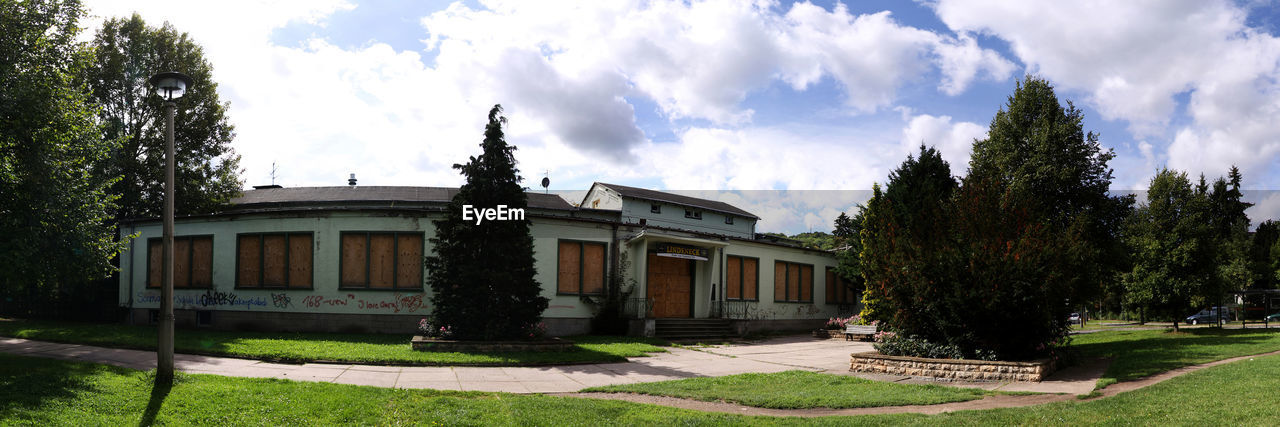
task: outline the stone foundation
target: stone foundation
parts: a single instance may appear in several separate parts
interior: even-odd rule
[[[450,352],[557,352],[572,351],[577,349],[573,342],[559,338],[552,338],[541,341],[470,341],[438,340],[426,338],[422,336],[414,336],[411,342],[413,349],[417,351]]]
[[[1055,367],[1052,359],[1041,359],[1025,362],[988,361],[956,359],[936,359],[899,356],[888,356],[875,352],[851,354],[851,371],[930,378],[945,381],[1006,381],[1039,382],[1052,373]]]

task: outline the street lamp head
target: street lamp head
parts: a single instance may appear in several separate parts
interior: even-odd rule
[[[163,98],[167,100],[173,100],[182,97],[187,88],[191,87],[192,83],[192,79],[184,74],[177,72],[164,72],[153,75],[148,81],[156,88],[156,93]]]

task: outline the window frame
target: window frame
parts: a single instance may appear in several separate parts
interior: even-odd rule
[[[725,217],[724,223],[727,225],[732,225],[734,224],[734,220],[733,216],[729,215],[725,215],[724,217]]]
[[[425,257],[427,240],[423,231],[347,230],[349,231],[340,231],[337,239],[339,252],[339,273],[337,278],[338,290],[363,291],[404,291],[409,290],[424,291],[427,274],[425,268],[425,261],[420,258],[418,266],[424,270],[420,278],[423,283],[419,283],[417,287],[402,287],[398,282],[399,277],[398,270],[398,262],[393,262],[393,283],[391,287],[383,288],[371,287],[371,236],[377,234],[391,234],[393,243],[393,253],[399,256],[399,235],[417,235],[422,238],[422,253]],[[342,244],[343,237],[349,234],[363,234],[365,238],[365,278],[363,287],[343,284],[344,269],[343,262],[345,251]]]
[[[604,295],[608,280],[608,262],[610,243],[589,240],[571,239],[556,239],[556,296],[595,296]],[[579,247],[578,267],[579,266],[577,293],[561,292],[559,284],[559,278],[561,261],[560,256],[560,244],[565,243],[577,243]],[[585,262],[585,244],[599,245],[604,247],[604,255],[602,273],[602,284],[601,291],[597,293],[584,293],[585,274],[583,274]]]
[[[813,272],[814,268],[814,264],[804,263],[775,259],[775,267],[774,278],[775,282],[774,291],[774,303],[781,303],[808,304],[813,304],[814,295],[813,290],[814,276]],[[808,284],[810,297],[808,300],[800,300],[803,289],[797,285],[797,300],[784,300],[790,292],[790,269],[793,265],[798,267],[802,267],[806,266],[810,267],[810,279]],[[786,265],[787,270],[783,277],[787,278],[784,284],[784,292],[783,299],[779,299],[776,291],[777,265],[780,263]],[[803,283],[803,268],[801,268],[798,276]]]
[[[685,209],[685,218],[691,219],[702,220],[702,212],[697,210]]]
[[[727,258],[738,258],[740,263],[739,270],[739,298],[728,298],[728,280],[727,265],[726,265],[725,296],[725,301],[746,302],[760,302],[759,294],[760,290],[759,284],[760,280],[760,258],[747,256],[735,255],[726,255],[726,264],[730,261]],[[756,290],[754,299],[747,299],[742,297],[745,295],[745,268],[741,266],[745,264],[745,259],[752,259],[756,261],[755,273],[755,284]]]
[[[174,235],[174,244],[176,247],[178,240],[193,240],[196,238],[208,237],[210,239],[209,264],[210,275],[208,286],[197,287],[191,285],[194,274],[194,251],[189,249],[188,252],[188,276],[187,280],[188,286],[182,287],[177,287],[177,279],[175,276],[174,285],[174,290],[197,289],[202,289],[206,290],[214,288],[213,272],[214,268],[215,236],[212,234],[197,234],[193,235]],[[161,289],[163,286],[163,270],[161,276],[161,283],[154,287],[150,286],[151,256],[150,257],[151,242],[156,241],[161,241],[161,250],[163,250],[163,236],[159,237],[152,237],[147,239],[147,257],[146,275],[144,279],[144,289]],[[193,248],[194,244],[189,244],[188,248]],[[175,252],[175,266],[177,255]]]
[[[650,214],[651,213],[660,214],[661,212],[661,206],[662,205],[654,203],[656,204],[651,204]]]
[[[259,232],[236,233],[235,282],[234,289],[241,290],[315,290],[315,231],[292,231],[288,232]],[[290,248],[289,239],[290,235],[306,235],[310,237],[312,254],[311,261],[311,276],[307,287],[289,287],[290,261]],[[285,278],[283,286],[265,285],[265,240],[266,236],[285,236]],[[250,286],[242,285],[240,281],[240,260],[241,236],[259,236],[259,286]]]

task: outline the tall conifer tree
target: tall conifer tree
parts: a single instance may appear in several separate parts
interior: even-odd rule
[[[528,204],[513,154],[516,148],[506,143],[502,128],[506,121],[500,105],[495,105],[489,114],[480,156],[472,156],[467,164],[454,164],[467,181],[449,203],[446,218],[435,222],[437,236],[431,239],[434,254],[426,258],[426,265],[430,273],[429,282],[433,290],[434,324],[450,328],[455,338],[488,340],[528,338],[550,301],[541,295],[541,286],[535,277],[533,242],[527,220],[489,220],[478,223],[462,219],[464,205],[480,208],[495,208],[502,204],[511,209],[526,209]]]

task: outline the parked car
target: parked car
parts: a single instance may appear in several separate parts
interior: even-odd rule
[[[1267,316],[1265,320],[1268,322],[1280,322],[1280,312]]]
[[[1195,314],[1187,317],[1186,322],[1193,325],[1201,323],[1216,323],[1219,318],[1219,313],[1221,313],[1221,319],[1224,321],[1230,321],[1230,313],[1228,309],[1224,307],[1208,307]]]
[[[1081,323],[1081,317],[1080,313],[1076,313],[1074,312],[1069,315],[1069,319],[1068,319],[1070,323],[1074,323],[1076,324]]]

